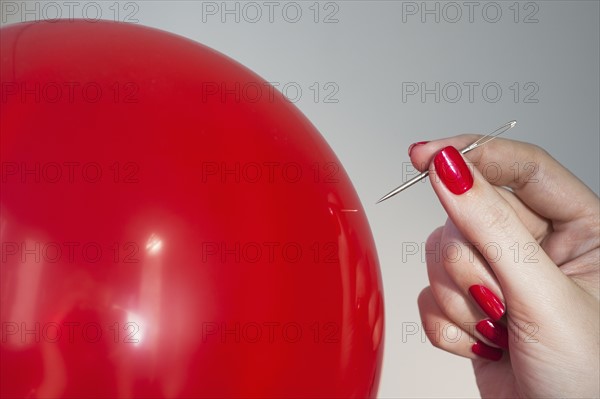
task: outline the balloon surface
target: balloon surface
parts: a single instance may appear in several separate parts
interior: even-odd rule
[[[0,195],[1,261],[1,397],[50,398],[125,397],[374,397],[377,391],[383,348],[383,309],[382,286],[375,246],[362,205],[342,165],[317,130],[289,100],[253,72],[213,50],[188,39],[146,27],[111,22],[61,21],[16,24],[0,29],[1,118],[1,190]]]

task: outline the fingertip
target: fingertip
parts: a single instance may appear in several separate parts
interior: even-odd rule
[[[421,141],[411,144],[408,148],[408,154],[410,158],[413,150],[414,149],[418,148],[418,147],[426,144],[430,142],[428,141]]]
[[[416,169],[422,172],[427,170],[432,161],[435,154],[441,149],[449,145],[452,145],[456,148],[463,148],[475,140],[480,136],[470,135],[461,135],[453,137],[428,141],[421,141],[411,144],[408,149],[408,153],[412,164]]]
[[[463,156],[454,146],[446,146],[435,155],[432,163],[436,174],[447,189],[455,195],[461,195],[468,191],[473,187],[474,179],[473,175],[469,169]]]
[[[480,341],[476,341],[471,347],[471,351],[479,357],[487,360],[494,361],[499,361],[503,357],[504,351],[499,348],[492,347]]]
[[[422,172],[428,168],[428,164],[424,160],[424,154],[423,150],[430,141],[421,141],[411,144],[408,148],[408,153],[412,166],[420,172]]]

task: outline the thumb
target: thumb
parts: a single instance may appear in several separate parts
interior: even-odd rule
[[[481,174],[477,169],[468,166],[463,155],[452,146],[447,146],[436,154],[429,168],[431,184],[449,217],[474,248],[481,253],[497,277],[509,308],[518,311],[518,304],[527,304],[533,296],[540,298],[548,297],[546,293],[565,286],[571,282],[558,268],[523,224],[511,206]]]

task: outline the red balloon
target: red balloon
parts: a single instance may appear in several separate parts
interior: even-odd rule
[[[361,203],[343,167],[317,130],[282,94],[246,68],[211,49],[187,39],[149,28],[112,22],[61,21],[16,24],[1,29],[1,169],[0,225],[2,234],[1,295],[1,395],[27,397],[375,397],[382,359],[384,318],[381,280],[375,246]]]

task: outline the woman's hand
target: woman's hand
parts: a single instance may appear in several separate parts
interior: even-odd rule
[[[452,353],[472,359],[479,389],[482,397],[598,397],[600,361],[599,336],[600,201],[592,191],[542,149],[530,144],[509,140],[497,139],[464,156],[457,151],[476,140],[477,136],[463,135],[452,138],[414,145],[409,150],[412,162],[421,171],[429,167],[431,183],[449,217],[445,225],[432,232],[427,242],[427,264],[430,286],[423,290],[418,301],[422,322],[430,340],[435,346]],[[433,332],[450,324],[462,330],[458,341]]]

